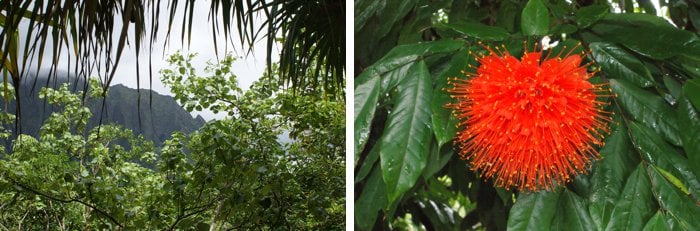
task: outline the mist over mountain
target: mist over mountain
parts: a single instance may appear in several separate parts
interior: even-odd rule
[[[107,99],[89,99],[86,105],[94,115],[88,124],[89,129],[94,127],[100,123],[100,118],[102,124],[118,124],[133,131],[135,135],[142,134],[145,139],[153,141],[156,146],[160,146],[174,131],[180,131],[187,134],[192,132],[203,126],[206,122],[200,115],[195,118],[178,104],[173,97],[165,95],[146,89],[137,90],[120,84],[109,87]],[[52,78],[47,82],[47,78],[40,78],[35,81],[26,81],[20,86],[21,124],[21,133],[31,135],[36,137],[43,122],[54,111],[58,108],[47,103],[38,97],[41,87],[59,88],[63,83],[70,82],[70,90],[74,92],[81,91],[84,85],[84,80],[77,80],[73,78],[59,77],[61,78]],[[7,106],[7,111],[16,115],[15,102],[11,101]],[[0,98],[0,106],[5,107],[2,97]],[[104,101],[104,110],[101,109]]]

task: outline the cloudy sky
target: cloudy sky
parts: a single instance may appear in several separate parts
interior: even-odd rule
[[[184,1],[180,1],[176,14],[168,44],[165,44],[165,36],[167,32],[168,14],[166,4],[170,1],[163,1],[159,22],[160,26],[156,42],[150,52],[148,48],[150,29],[147,29],[139,59],[141,80],[140,87],[147,90],[150,86],[148,81],[149,71],[148,67],[149,53],[152,53],[153,77],[153,85],[151,89],[161,94],[172,95],[167,87],[161,83],[158,71],[168,67],[166,59],[169,55],[179,51],[184,54],[193,53],[198,54],[192,63],[199,74],[203,74],[207,61],[216,62],[217,58],[214,46],[209,18],[210,2],[206,1],[198,1],[195,5],[191,36],[192,40],[188,48],[187,41],[183,42],[181,38],[182,19],[184,6]],[[246,55],[244,48],[240,44],[235,24],[227,42],[224,38],[222,29],[217,36],[218,54],[220,58],[229,53],[239,58],[233,65],[232,71],[238,78],[240,87],[245,90],[262,75],[266,68],[266,41],[256,41],[252,54]],[[135,45],[133,33],[130,33],[129,40],[130,44],[125,47],[117,70],[112,85],[122,84],[132,88],[137,88],[136,75],[136,64]],[[207,120],[224,117],[223,113],[216,115],[210,111],[194,112],[193,115],[201,115]],[[64,52],[58,63],[58,70],[67,69],[68,55]],[[277,45],[273,49],[272,62],[279,61]],[[45,58],[42,65],[42,73],[50,65],[51,59]],[[25,20],[20,26],[21,34],[26,33],[28,25]],[[256,19],[256,25],[262,24],[264,15],[259,15]],[[118,38],[118,30],[114,30],[115,50]],[[51,48],[47,48],[44,54],[49,57],[52,53]],[[114,28],[121,28],[121,23],[118,19]],[[146,18],[149,18],[150,9],[147,9]],[[20,38],[20,47],[24,46]],[[150,26],[150,22],[146,22],[147,26]],[[51,41],[47,41],[50,47]],[[93,76],[99,74],[93,72]]]
[[[169,67],[165,60],[168,55],[180,50],[183,54],[195,52],[199,53],[193,62],[194,67],[202,74],[207,61],[215,62],[217,59],[214,47],[209,16],[209,2],[198,1],[195,6],[192,30],[192,40],[188,49],[186,41],[183,45],[181,38],[181,20],[184,7],[179,5],[176,20],[173,25],[169,42],[164,50],[165,37],[167,30],[168,15],[165,11],[166,6],[161,6],[160,25],[158,39],[152,52],[152,57],[154,76],[152,89],[162,94],[170,94],[170,90],[161,83],[156,71]],[[259,41],[254,45],[254,54],[246,56],[240,45],[237,34],[231,34],[228,41],[233,40],[233,44],[224,41],[223,29],[217,38],[219,59],[226,53],[230,53],[240,58],[233,65],[233,72],[238,77],[240,88],[246,89],[261,76],[266,67],[266,41]],[[122,84],[132,88],[136,88],[136,59],[134,43],[132,41],[132,47],[126,47],[119,65],[113,84]],[[148,88],[148,52],[143,51],[148,47],[143,47],[139,58],[140,60],[141,88]],[[215,115],[209,111],[198,113],[206,119],[221,118],[224,115]],[[280,59],[276,56],[272,58],[273,62]],[[265,19],[257,18],[257,22],[260,23]],[[272,54],[277,54],[275,49]],[[234,29],[233,33],[238,33]]]

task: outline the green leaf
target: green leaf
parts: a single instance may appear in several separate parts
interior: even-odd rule
[[[648,170],[652,183],[653,189],[661,208],[669,213],[671,217],[679,223],[681,230],[690,230],[700,227],[700,220],[697,219],[697,215],[700,214],[700,206],[697,205],[695,200],[690,198],[688,195],[680,191],[664,178],[656,169],[649,167]]]
[[[549,228],[555,215],[556,210],[561,192],[545,191],[544,189],[543,191],[527,193],[521,193],[516,202],[510,210],[509,215],[507,229],[512,231],[523,230],[540,230]]]
[[[583,231],[594,230],[594,224],[586,208],[584,200],[573,192],[565,189],[559,199],[559,203],[555,217],[551,227],[552,230],[581,230]]]
[[[421,57],[438,53],[448,52],[461,47],[463,43],[449,40],[445,40],[446,42],[425,43],[413,45],[398,46],[390,52],[382,59],[362,72],[356,79],[355,84],[355,98],[354,102],[355,112],[355,129],[354,133],[355,157],[355,163],[358,160],[371,131],[371,123],[373,119],[379,97],[383,97],[396,87],[403,77],[407,75],[407,71],[412,67],[414,61]]]
[[[408,73],[397,87],[397,95],[393,97],[394,107],[390,111],[383,134],[379,141],[381,165],[389,199],[390,205],[412,187],[420,176],[425,165],[428,154],[429,144],[432,133],[430,126],[430,100],[432,96],[432,86],[427,66],[422,60],[411,67]]]
[[[358,183],[364,179],[371,171],[375,166],[376,163],[379,158],[379,147],[375,145],[370,151],[367,156],[362,162],[359,170],[355,175],[355,183]]]
[[[577,31],[578,31],[578,27],[574,25],[570,24],[559,24],[553,27],[551,31],[551,34],[557,35],[564,34],[572,34]]]
[[[666,222],[666,217],[661,210],[660,210],[656,212],[656,213],[646,224],[643,229],[643,231],[658,231],[671,230],[667,223]]]
[[[523,10],[521,17],[521,30],[524,35],[539,35],[537,36],[547,35],[549,30],[549,15],[548,10],[544,3],[540,0],[529,0]]]
[[[505,1],[501,1],[499,9],[496,13],[496,25],[505,29],[510,32],[514,32],[515,26],[515,20],[518,15],[519,11],[519,7],[515,4]]]
[[[473,23],[467,22],[460,21],[456,22],[451,22],[445,26],[454,30],[462,34],[469,36],[474,37],[481,40],[500,41],[507,39],[509,36],[508,32],[504,28],[498,27],[490,26],[479,23]]]
[[[461,71],[467,67],[467,63],[470,56],[463,52],[456,52],[456,53],[451,60],[442,71],[438,73],[435,80],[436,84],[431,102],[431,107],[432,113],[431,117],[434,134],[438,141],[439,147],[441,147],[446,143],[451,141],[456,133],[458,120],[452,115],[451,111],[444,106],[451,101],[450,94],[444,90],[449,87],[448,82],[448,78],[453,78],[462,75]]]
[[[442,169],[452,158],[454,154],[454,149],[450,146],[440,147],[435,143],[432,144],[431,150],[427,159],[427,163],[423,173],[423,178],[427,180]]]
[[[618,101],[621,107],[625,109],[635,120],[648,125],[653,128],[658,133],[662,134],[665,139],[678,146],[681,146],[677,116],[670,106],[659,96],[641,89],[622,79],[610,79],[610,86]]]
[[[632,140],[635,147],[645,160],[654,165],[666,170],[681,180],[682,184],[688,186],[689,191],[696,198],[700,198],[700,182],[692,171],[689,166],[688,160],[682,156],[671,146],[665,142],[655,133],[650,128],[635,122],[629,124]]]
[[[376,16],[377,16],[378,29],[375,34],[376,38],[381,38],[388,34],[394,25],[400,23],[400,19],[407,15],[412,9],[416,6],[417,0],[385,0],[388,7],[384,7],[384,9],[381,13],[377,12]]]
[[[619,43],[638,53],[653,59],[661,60],[670,58],[681,54],[691,56],[697,56],[700,52],[700,41],[696,35],[691,32],[676,28],[664,20],[660,18],[652,16],[648,18],[639,14],[626,14],[622,15],[614,14],[609,14],[602,20],[590,28],[602,37],[612,42]]]
[[[363,71],[355,80],[357,82],[363,83],[367,81],[367,79],[382,76],[406,65],[414,63],[417,60],[429,56],[439,54],[455,52],[464,46],[464,42],[456,40],[444,39],[439,41],[405,45],[400,45],[395,47],[379,60]],[[396,80],[390,83],[397,83]],[[382,82],[386,82],[388,80],[382,80]],[[387,84],[382,83],[382,87]]]
[[[689,57],[682,57],[679,61],[682,68],[685,72],[690,78],[699,79],[700,79],[700,65],[696,65],[700,59],[700,57],[698,57],[693,60],[693,58]]]
[[[606,230],[641,230],[646,221],[652,214],[654,210],[653,197],[650,189],[651,187],[650,181],[645,172],[642,164],[640,163],[627,180],[623,191],[620,198],[617,202],[611,216],[610,221],[606,227]]]
[[[687,187],[677,178],[670,173],[657,166],[654,166],[655,169],[662,175],[666,178],[666,180],[673,184],[673,185],[687,195],[690,195],[690,192],[689,192]]]
[[[379,94],[380,96],[380,77],[377,76],[373,78],[366,78],[364,82],[356,82],[354,93],[354,159],[356,164],[368,138],[371,128],[371,124],[376,110]]]
[[[683,94],[679,99],[678,113],[680,125],[681,127],[685,128],[683,133],[681,135],[683,142],[683,148],[687,157],[689,162],[689,166],[695,175],[696,176],[700,176],[700,115],[687,98]]]
[[[648,87],[654,85],[654,80],[649,70],[645,67],[643,63],[630,54],[629,54],[623,49],[610,43],[600,42],[590,43],[590,48],[597,64],[601,67],[605,74],[606,74],[613,78],[621,78],[632,82],[641,87]]]
[[[598,230],[604,230],[609,221],[612,211],[623,188],[625,181],[640,161],[635,154],[631,143],[627,134],[627,129],[623,124],[619,124],[616,128],[606,140],[605,145],[600,151],[602,159],[595,163],[590,177],[591,185],[591,192],[589,196],[589,210],[592,218]]]
[[[354,27],[355,33],[359,32],[362,27],[364,26],[368,19],[375,15],[378,12],[382,11],[385,7],[386,1],[380,0],[379,1],[375,0],[358,0],[354,2],[354,8],[356,9],[354,13]]]
[[[598,5],[592,5],[583,7],[577,10],[575,14],[576,18],[576,22],[579,28],[586,28],[588,27],[603,17],[608,13],[609,9],[608,4],[602,4]]]
[[[354,213],[356,226],[361,230],[370,230],[374,224],[378,215],[379,210],[385,207],[388,203],[386,191],[386,186],[382,178],[381,169],[376,168],[370,175],[365,185],[364,186],[359,198],[355,201],[355,211]]]
[[[665,75],[664,74],[663,79],[664,84],[669,91],[672,96],[676,99],[679,99],[682,89],[681,85],[674,79],[671,77],[667,75]]]
[[[685,82],[683,86],[683,91],[687,97],[694,106],[696,108],[700,108],[700,79],[693,79]]]

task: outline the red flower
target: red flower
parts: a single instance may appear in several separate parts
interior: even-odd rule
[[[603,134],[607,132],[606,122],[610,121],[609,114],[600,108],[603,102],[597,101],[597,92],[603,92],[602,85],[594,85],[587,80],[595,74],[586,71],[587,64],[581,65],[583,54],[567,54],[560,57],[561,53],[552,58],[542,58],[542,51],[526,52],[519,61],[505,50],[486,48],[490,53],[486,56],[475,56],[480,65],[474,74],[465,72],[470,79],[466,80],[454,78],[449,81],[453,88],[447,90],[457,101],[449,106],[465,129],[459,132],[455,142],[460,146],[460,157],[471,162],[471,170],[480,172],[482,178],[493,178],[498,187],[532,190],[551,189],[558,183],[568,182],[579,173],[585,173],[591,161],[600,157],[594,145],[602,145]]]

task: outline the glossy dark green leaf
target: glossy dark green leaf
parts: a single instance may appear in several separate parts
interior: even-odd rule
[[[524,35],[539,35],[539,36],[548,34],[549,30],[549,13],[547,8],[542,0],[529,0],[523,10],[521,17],[521,30]]]
[[[432,86],[430,76],[425,62],[421,60],[412,67],[397,87],[397,93],[393,100],[395,105],[390,111],[383,134],[379,141],[380,149],[380,158],[384,181],[387,186],[387,193],[391,204],[413,186],[425,167],[428,154],[429,144],[432,133],[430,126],[430,102],[432,95]]]
[[[700,227],[700,220],[696,218],[700,211],[700,206],[698,206],[696,201],[675,187],[659,172],[655,168],[651,166],[647,168],[651,179],[654,192],[661,208],[667,212],[672,218],[678,222],[680,230],[691,230]]]
[[[417,0],[386,0],[386,5],[381,12],[376,12],[376,22],[371,23],[376,23],[378,27],[374,36],[378,39],[384,37],[392,28],[395,24],[399,23],[400,19],[410,12],[416,5]]]
[[[386,2],[385,0],[358,0],[354,2],[355,11],[354,18],[354,28],[356,34],[364,26],[368,19],[375,15],[377,12],[381,12],[384,9]]]
[[[361,164],[359,171],[356,172],[355,177],[355,183],[358,183],[367,177],[371,171],[375,166],[379,157],[379,147],[375,145],[370,151],[367,156],[362,162],[363,163],[359,163],[358,164],[356,160],[356,165]]]
[[[587,6],[581,8],[576,11],[576,21],[577,25],[581,28],[585,28],[591,25],[600,19],[608,13],[609,7],[605,4],[601,4],[597,5],[593,5]]]
[[[646,124],[654,129],[658,133],[662,134],[665,139],[677,146],[681,146],[677,116],[668,103],[659,96],[639,88],[627,81],[622,79],[610,79],[610,86],[617,99],[618,104],[637,121]]]
[[[482,40],[501,41],[507,39],[509,35],[507,31],[503,28],[485,25],[480,23],[458,22],[452,22],[444,26],[454,30],[462,34]]]
[[[388,97],[390,92],[396,87],[401,80],[415,64],[410,65],[402,65],[380,75],[374,68],[369,69],[362,74],[357,78],[354,104],[355,108],[355,129],[354,134],[355,138],[354,142],[355,148],[355,162],[357,162],[360,154],[363,150],[369,136],[371,129],[371,124],[375,114],[378,103],[379,97]]]
[[[370,175],[364,186],[359,198],[355,202],[355,225],[361,230],[370,230],[374,224],[378,215],[379,210],[385,207],[388,202],[386,191],[386,186],[382,178],[381,169],[375,168]]]
[[[365,78],[366,82],[356,82],[354,93],[354,160],[357,162],[367,140],[371,129],[371,124],[375,113],[381,86],[380,81],[381,79],[378,75],[373,78]]]
[[[676,99],[680,98],[680,96],[682,89],[681,85],[674,79],[671,77],[667,75],[665,75],[664,74],[663,79],[664,84],[669,91],[670,94]]]
[[[666,221],[667,218],[661,210],[660,210],[656,212],[656,213],[646,224],[643,229],[643,231],[660,231],[671,230]]]
[[[463,46],[463,42],[452,40],[443,40],[436,42],[432,42],[409,45],[398,46],[393,49],[384,57],[371,66],[364,70],[359,76],[355,78],[354,123],[355,128],[354,137],[355,161],[359,160],[359,153],[361,153],[368,138],[371,128],[371,124],[376,108],[379,97],[383,97],[397,85],[406,74],[411,65],[406,65],[412,63],[422,57],[440,53],[454,52]]]
[[[683,86],[683,91],[686,96],[694,106],[696,108],[700,108],[700,79],[693,79],[685,82]]]
[[[699,42],[697,36],[690,32],[678,29],[665,22],[659,22],[659,20],[666,21],[662,19],[648,19],[644,17],[640,17],[636,15],[622,15],[610,14],[602,20],[590,28],[602,37],[612,42],[617,42],[638,53],[653,59],[661,60],[670,58],[677,55],[684,55],[697,56],[700,52],[700,47],[697,43]]]
[[[630,12],[628,13],[622,13],[608,14],[603,17],[602,22],[607,23],[611,23],[624,25],[629,26],[644,26],[649,25],[662,27],[673,28],[674,26],[665,19],[654,15],[635,13]]]
[[[605,141],[605,145],[600,151],[602,159],[594,163],[590,178],[591,184],[591,192],[589,196],[589,210],[597,230],[604,230],[609,221],[612,211],[623,188],[625,180],[638,164],[639,160],[633,150],[632,145],[627,134],[627,129],[621,122],[612,133]]]
[[[653,196],[651,190],[651,184],[644,169],[643,164],[639,164],[627,180],[622,193],[613,210],[609,223],[606,225],[605,230],[638,230],[642,229],[646,222],[653,214],[655,210],[653,200]]]
[[[667,143],[663,141],[659,135],[655,133],[648,127],[633,121],[630,125],[631,136],[634,146],[646,161],[663,169],[681,180],[682,184],[688,188],[691,193],[697,198],[700,198],[700,181],[691,170],[687,159],[682,156],[671,146]]]
[[[433,143],[431,150],[428,157],[426,166],[423,173],[423,178],[428,179],[434,176],[438,172],[451,160],[454,155],[455,151],[451,146],[438,147],[437,143]]]
[[[700,57],[693,58],[689,57],[682,57],[679,62],[681,66],[686,73],[690,78],[699,79],[700,79],[700,65],[698,65],[698,62],[700,62]]]
[[[433,40],[439,33],[427,28],[433,27],[433,21],[435,12],[449,4],[445,0],[443,2],[436,2],[422,7],[418,7],[411,12],[411,19],[401,26],[398,39],[397,44],[409,44],[421,42],[428,40]]]
[[[509,215],[507,229],[515,231],[520,230],[540,230],[549,228],[555,215],[561,192],[546,191],[542,191],[529,193],[521,193],[520,195],[511,209]]]
[[[612,78],[620,78],[625,79],[641,87],[648,87],[654,85],[654,80],[649,70],[645,67],[643,63],[627,52],[623,49],[610,43],[600,42],[596,42],[589,45],[596,63],[602,68],[604,73]]]
[[[438,54],[455,52],[464,46],[464,42],[455,40],[444,39],[438,41],[396,46],[383,57],[375,63],[363,71],[355,80],[357,82],[366,82],[368,78],[373,78],[377,76],[381,76],[416,61],[417,59]],[[384,83],[386,80],[382,80]]]
[[[683,141],[683,148],[688,159],[690,168],[696,176],[700,176],[700,115],[696,109],[686,97],[683,94],[679,99],[678,113],[680,125],[684,128],[684,132],[680,135]]]
[[[575,193],[569,190],[564,190],[559,199],[559,203],[555,217],[551,227],[552,230],[579,230],[583,231],[594,230],[595,226],[591,218],[585,205],[585,201]]]
[[[451,97],[445,90],[450,87],[448,84],[448,78],[454,78],[456,77],[463,78],[461,71],[467,67],[467,63],[470,56],[465,52],[457,52],[443,70],[437,74],[435,81],[437,83],[433,91],[433,96],[431,102],[431,108],[432,112],[431,119],[434,133],[440,147],[453,139],[457,129],[457,120],[452,114],[451,110],[444,106],[451,101]]]
[[[577,31],[578,31],[578,27],[574,25],[570,24],[558,24],[560,25],[556,25],[551,31],[551,34],[559,35],[560,34],[571,34]]]

